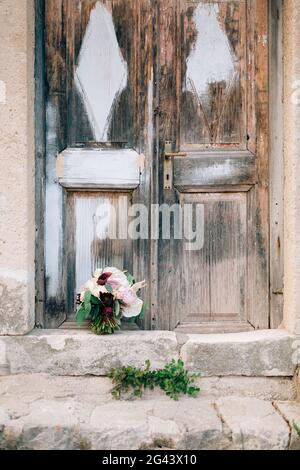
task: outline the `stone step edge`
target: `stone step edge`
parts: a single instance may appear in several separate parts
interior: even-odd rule
[[[39,373],[47,373],[55,375],[77,376],[94,375],[105,376],[111,368],[126,365],[142,367],[148,358],[154,368],[160,368],[173,359],[182,358],[188,370],[201,373],[202,377],[219,376],[292,377],[295,373],[300,355],[297,349],[297,337],[290,334],[285,330],[277,330],[262,330],[241,333],[206,335],[196,334],[184,335],[166,331],[131,331],[121,332],[111,336],[97,336],[89,331],[77,330],[35,330],[28,335],[16,337],[0,337],[0,370],[2,374]]]
[[[72,399],[64,400],[49,400],[37,399],[23,407],[19,404],[14,410],[12,405],[5,407],[5,402],[0,402],[0,449],[19,449],[48,450],[77,449],[108,450],[153,449],[158,448],[185,450],[223,449],[229,450],[277,450],[300,449],[300,441],[293,428],[293,421],[300,418],[299,403],[289,402],[268,402],[254,398],[226,397],[212,402],[195,399],[187,399],[177,402],[166,400],[97,403],[90,406],[79,403]]]

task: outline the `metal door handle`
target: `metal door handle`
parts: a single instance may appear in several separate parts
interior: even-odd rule
[[[173,158],[180,157],[186,157],[188,153],[180,152],[172,152],[173,142],[169,140],[165,141],[164,150],[164,189],[167,190],[171,189],[173,184],[173,163],[171,159]]]
[[[187,153],[181,152],[168,152],[164,154],[165,158],[180,157],[186,157],[187,155]]]

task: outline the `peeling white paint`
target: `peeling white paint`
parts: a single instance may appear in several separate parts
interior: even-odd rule
[[[129,149],[84,149],[68,148],[58,155],[56,167],[56,175],[61,185],[65,187],[78,188],[84,189],[88,188],[121,189],[135,189],[139,184],[140,177],[139,172],[139,166],[140,156],[136,151]]]
[[[57,121],[58,117],[52,104],[48,103],[46,112],[48,125],[47,130],[47,137],[48,157],[46,163],[46,190],[45,213],[45,255],[46,265],[47,293],[48,297],[56,297],[61,286],[59,286],[59,273],[61,269],[60,262],[61,257],[62,235],[61,224],[62,226],[62,188],[56,182],[56,167],[57,135],[54,130],[57,128]]]
[[[91,13],[89,23],[83,41],[79,57],[79,62],[75,74],[75,84],[83,100],[89,119],[91,127],[94,133],[94,138],[98,141],[106,141],[113,107],[114,104],[127,84],[128,72],[127,65],[122,56],[118,43],[111,13],[105,7],[101,2],[97,2],[95,7]]]
[[[92,207],[97,203],[94,198],[76,198],[75,211],[75,223],[76,231],[75,242],[76,264],[76,292],[79,292],[84,283],[92,276],[92,257],[91,248],[95,235],[95,215],[96,207]]]
[[[225,81],[228,87],[235,76],[235,63],[237,60],[231,47],[226,34],[222,29],[219,23],[218,18],[219,6],[216,4],[206,4],[200,3],[194,13],[194,21],[197,31],[197,37],[195,45],[187,60],[186,86],[189,91],[193,91],[192,82],[199,96],[206,96],[208,85],[215,82]]]
[[[148,151],[152,153],[153,143],[154,128],[153,117],[153,67],[151,70],[151,76],[148,85],[148,130],[147,134],[148,138]]]
[[[4,81],[0,80],[0,104],[6,104],[6,83]]]

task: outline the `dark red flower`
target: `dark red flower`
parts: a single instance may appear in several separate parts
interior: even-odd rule
[[[113,301],[114,299],[112,294],[108,293],[100,293],[100,299],[105,307],[112,307],[113,305]]]
[[[104,307],[102,311],[102,314],[105,316],[112,316],[113,314],[113,308],[111,307]]]
[[[107,279],[108,280],[110,276],[111,278],[112,273],[104,273],[98,278],[97,283],[98,285],[103,286],[107,283]]]

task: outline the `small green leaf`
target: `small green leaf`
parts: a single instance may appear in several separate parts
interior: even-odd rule
[[[135,280],[134,276],[132,275],[127,271],[123,273],[126,275],[127,279],[130,284],[131,285],[135,284],[136,281]]]
[[[79,310],[77,312],[76,316],[76,320],[79,325],[84,321],[85,317],[85,310],[84,306],[81,306]]]
[[[97,305],[100,304],[100,299],[96,297],[93,295],[91,295],[91,299],[90,300],[93,304]]]
[[[100,310],[100,305],[96,305],[92,306],[91,314],[90,315],[93,321],[99,316]]]
[[[108,284],[106,284],[105,287],[108,293],[112,294],[113,292],[113,288]]]
[[[84,294],[84,298],[83,302],[86,308],[86,305],[90,303],[92,294],[91,293],[90,291],[86,291]]]
[[[144,302],[140,313],[138,317],[136,318],[141,321],[142,320],[144,319],[146,311],[147,311],[147,308],[145,303]]]
[[[92,307],[91,303],[87,303],[89,304],[84,304],[85,314],[85,319],[88,319],[90,315],[92,308]]]
[[[114,305],[114,314],[115,318],[119,318],[121,313],[120,304],[118,300],[115,300]]]

